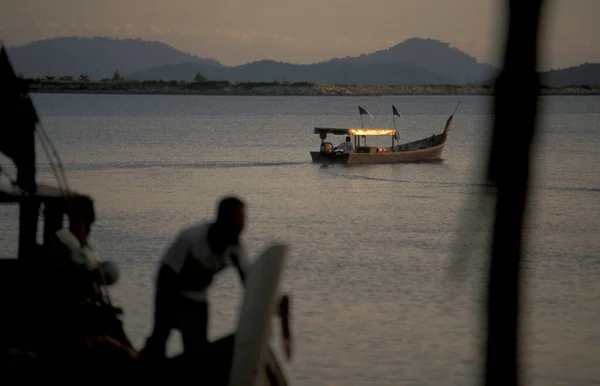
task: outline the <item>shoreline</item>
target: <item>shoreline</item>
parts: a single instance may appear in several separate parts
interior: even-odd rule
[[[490,96],[494,95],[494,88],[490,86],[468,85],[382,85],[367,84],[345,85],[319,84],[309,85],[249,83],[237,84],[205,85],[190,83],[177,83],[161,81],[104,83],[96,82],[84,83],[76,82],[70,83],[48,82],[30,83],[29,93],[66,94],[102,94],[125,95],[193,95],[216,96],[450,96],[469,95]],[[600,86],[573,86],[542,86],[540,95],[557,96],[600,96]]]

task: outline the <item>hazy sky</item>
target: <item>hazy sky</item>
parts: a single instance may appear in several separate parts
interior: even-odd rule
[[[503,0],[211,0],[1,0],[0,5],[0,37],[6,44],[21,44],[34,40],[60,36],[92,36],[137,37],[165,42],[179,49],[205,57],[210,57],[229,65],[264,59],[270,59],[300,63],[309,63],[334,57],[351,56],[386,48],[411,37],[433,38],[448,42],[482,61],[495,62],[501,42],[498,38],[500,18],[503,14]],[[545,15],[543,67],[562,67],[587,62],[600,62],[600,22],[600,0],[549,0]]]

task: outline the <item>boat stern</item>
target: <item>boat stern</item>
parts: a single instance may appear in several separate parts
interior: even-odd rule
[[[310,152],[313,163],[328,164],[344,164],[348,163],[348,161],[350,154],[348,153],[337,153],[325,154],[318,151],[312,151]]]

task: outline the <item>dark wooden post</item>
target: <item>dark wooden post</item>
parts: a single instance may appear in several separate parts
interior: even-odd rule
[[[45,205],[44,212],[44,245],[46,245],[53,235],[59,230],[63,227],[64,215],[64,209],[62,205]]]
[[[20,203],[19,241],[18,248],[18,258],[23,260],[35,258],[37,238],[37,231],[39,211],[39,201],[34,197],[27,198]]]
[[[522,237],[523,218],[526,211],[527,185],[529,176],[529,165],[531,146],[536,127],[537,101],[539,90],[539,76],[537,72],[538,36],[538,27],[543,0],[532,0],[528,1],[508,0],[506,4],[509,16],[503,69],[495,84],[495,116],[493,137],[488,172],[488,181],[497,187],[497,198],[487,305],[487,340],[485,376],[485,384],[491,386],[519,386],[519,341],[518,326],[519,322],[521,241]],[[506,150],[511,148],[510,157],[506,157]]]

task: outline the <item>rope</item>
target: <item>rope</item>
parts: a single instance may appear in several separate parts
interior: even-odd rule
[[[74,222],[76,234],[80,240],[86,240],[82,237],[84,230],[84,225],[81,217],[81,213],[76,206],[72,207],[70,200],[70,191],[61,158],[41,122],[39,125],[39,131],[41,135],[39,138],[56,180],[57,180],[61,194],[64,197],[68,213],[72,214],[69,220]],[[56,164],[52,158],[52,154],[56,159]]]

